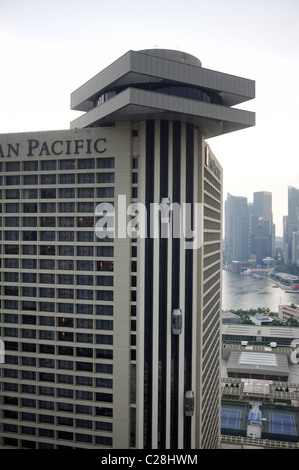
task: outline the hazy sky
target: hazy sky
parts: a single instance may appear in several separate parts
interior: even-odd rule
[[[79,115],[70,110],[70,93],[109,64],[128,51],[155,47],[183,50],[201,59],[203,67],[256,80],[256,99],[242,104],[240,108],[256,112],[256,127],[212,139],[208,142],[224,169],[224,200],[228,192],[236,196],[245,196],[252,203],[254,191],[271,191],[273,196],[273,212],[277,235],[282,235],[282,216],[287,214],[287,186],[299,187],[298,139],[299,117],[299,0],[152,0],[148,2],[128,0],[0,0],[0,133],[62,129],[69,129],[69,122]]]

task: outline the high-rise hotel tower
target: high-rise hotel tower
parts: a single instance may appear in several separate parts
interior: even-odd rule
[[[1,221],[1,291],[0,344],[5,348],[5,362],[0,364],[1,378],[0,430],[1,446],[19,448],[147,448],[218,448],[220,435],[220,348],[222,225],[222,168],[204,140],[254,125],[254,114],[233,106],[255,97],[254,81],[202,68],[200,61],[191,55],[177,51],[154,49],[128,52],[71,94],[71,109],[84,112],[71,125],[71,130],[0,135]]]

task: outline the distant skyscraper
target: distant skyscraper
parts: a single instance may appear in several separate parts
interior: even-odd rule
[[[249,222],[247,198],[245,197],[233,196],[228,193],[226,202],[225,203],[225,252],[224,261],[230,264],[233,261],[247,261],[249,253]]]
[[[254,192],[254,199],[252,207],[251,222],[250,247],[251,255],[254,255],[258,264],[263,264],[263,259],[267,257],[272,257],[274,254],[275,228],[273,223],[272,208],[272,192]]]
[[[183,52],[155,49],[142,51],[129,51],[71,94],[71,107],[83,114],[71,123],[71,130],[0,135],[2,224],[0,228],[2,256],[0,335],[5,344],[6,360],[1,366],[0,446],[20,448],[162,448],[218,448],[220,440],[222,203],[223,180],[221,166],[204,140],[254,125],[254,113],[244,111],[234,106],[255,97],[254,81],[202,68],[197,58]]]
[[[288,255],[288,216],[283,216],[283,254],[284,262],[287,263],[289,258]]]
[[[288,262],[297,262],[297,250],[295,246],[295,241],[297,236],[298,222],[299,196],[299,189],[289,186],[288,189],[288,236],[287,234],[288,242]]]

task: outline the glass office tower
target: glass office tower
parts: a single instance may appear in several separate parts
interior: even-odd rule
[[[221,342],[222,168],[204,139],[254,125],[254,114],[232,107],[254,97],[254,82],[202,68],[199,60],[183,52],[154,49],[127,53],[71,94],[71,107],[84,113],[71,124],[71,130],[0,135],[2,216],[1,237],[1,301],[0,336],[5,345],[5,362],[1,366],[1,446],[20,448],[162,448],[218,448],[220,439],[220,348]]]

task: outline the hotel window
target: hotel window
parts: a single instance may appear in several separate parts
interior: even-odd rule
[[[76,313],[79,314],[87,314],[92,315],[93,313],[93,305],[91,304],[77,304],[76,307]]]
[[[19,211],[19,203],[6,203],[5,206],[6,213],[18,213]]]
[[[88,257],[92,256],[94,255],[94,251],[93,246],[85,245],[87,246],[77,246],[77,256]]]
[[[50,213],[56,212],[56,203],[52,203],[54,202],[50,203],[41,203],[40,208],[41,212]]]
[[[32,297],[36,297],[36,289],[35,287],[27,286],[22,288],[22,296]]]
[[[81,184],[93,184],[94,182],[94,174],[92,173],[80,173],[82,174],[78,174],[78,183]]]
[[[74,290],[72,289],[58,289],[58,298],[74,299]]]
[[[6,185],[19,185],[20,183],[20,176],[18,175],[12,175],[10,176],[6,176]]]
[[[93,242],[94,240],[94,232],[86,231],[78,231],[77,234],[77,241],[80,242]]]
[[[41,198],[44,199],[49,199],[56,198],[56,189],[42,189],[41,192]]]
[[[25,283],[36,283],[36,278],[37,280],[36,273],[22,273],[22,282]]]
[[[98,315],[109,316],[113,316],[113,306],[111,305],[97,305],[96,308],[96,314]]]
[[[8,282],[18,282],[19,278],[19,277],[18,273],[14,272],[6,272],[5,275],[5,281]]]
[[[23,245],[23,254],[26,255],[36,255],[37,253],[37,246],[35,245]]]
[[[93,198],[94,196],[94,188],[78,188],[78,198]]]
[[[20,171],[20,162],[6,162],[6,171],[9,172],[16,172]]]
[[[97,291],[97,300],[112,301],[113,301],[113,294],[114,294],[113,290],[101,290]]]
[[[37,232],[35,231],[24,231],[23,234],[23,241],[36,241],[37,239]]]
[[[74,227],[74,217],[59,217],[59,227]]]
[[[115,174],[113,173],[99,173],[97,176],[97,182],[100,183],[114,183],[115,178]]]
[[[53,231],[47,231],[49,230],[40,232],[40,241],[55,241],[55,232]]]
[[[36,269],[37,267],[37,260],[35,259],[29,258],[27,259],[23,259],[22,262],[22,268],[25,269]]]
[[[5,290],[4,295],[10,296],[14,296],[17,297],[18,295],[18,287],[12,286],[7,286],[9,287],[5,287]]]
[[[40,269],[46,269],[44,270],[53,269],[54,271],[55,267],[55,260],[51,259],[43,259],[39,261],[40,265]]]
[[[6,217],[5,220],[5,226],[8,227],[19,227],[19,217]]]
[[[48,256],[51,255],[55,255],[55,246],[53,245],[49,245],[51,246],[40,246],[40,255]]]
[[[66,160],[60,160],[60,170],[74,170],[76,165],[75,164],[75,160],[73,159],[70,159]]]
[[[98,188],[97,192],[97,196],[100,198],[113,198],[114,196],[114,187],[101,187],[103,188]]]
[[[38,183],[38,175],[24,175],[23,181],[24,185],[37,185]]]
[[[36,227],[37,225],[37,217],[23,217],[23,227]]]
[[[93,291],[91,290],[82,289],[78,289],[76,292],[77,296],[76,298],[78,299],[85,300],[93,300]]]
[[[102,275],[104,276],[97,276],[97,286],[107,286],[112,287],[113,285],[113,280],[114,280],[113,276],[108,276]]]
[[[49,284],[54,284],[55,282],[55,276],[54,274],[44,273],[42,274],[40,274],[39,281],[40,283]]]
[[[26,213],[36,213],[37,211],[37,204],[35,203],[27,203],[23,204],[23,212]]]
[[[93,169],[95,167],[95,163],[94,159],[78,159],[78,169]]]
[[[113,345],[113,335],[98,335],[97,333],[96,338],[96,343],[99,344]]]
[[[55,289],[53,288],[44,287],[39,289],[39,296],[41,297],[50,298],[54,298],[55,296]]]
[[[69,284],[73,285],[74,283],[74,275],[70,274],[59,274],[59,284]]]
[[[59,241],[67,242],[68,241],[74,241],[74,232],[72,231],[63,231],[59,232]]]
[[[60,184],[75,184],[75,174],[60,174],[59,178],[60,182]]]
[[[93,381],[91,377],[77,376],[76,379],[76,384],[79,385],[83,385],[92,386],[93,382]]]
[[[72,303],[58,303],[58,308],[59,312],[64,313],[73,313],[74,311],[74,307]]]
[[[6,245],[5,248],[5,254],[12,255],[19,254],[19,246],[17,245]]]
[[[62,202],[64,203],[59,203],[59,212],[62,213],[70,213],[75,211],[75,203],[73,202]]]
[[[39,306],[40,311],[49,312],[55,312],[55,303],[53,302],[41,302],[40,301]],[[40,325],[43,325],[54,326],[54,318],[52,317],[40,317]]]
[[[5,300],[4,303],[4,308],[7,309],[17,310],[18,308],[18,301],[16,300]]]
[[[8,189],[10,190],[6,190],[6,199],[19,199],[20,195],[20,190],[18,189]]]
[[[89,319],[77,319],[76,326],[78,328],[92,329],[93,327],[93,320]]]
[[[19,266],[19,260],[17,259],[5,259],[5,268],[18,268]]]
[[[3,233],[5,234],[5,240],[10,241],[18,241],[19,239],[19,232],[15,231],[7,231]]]
[[[41,161],[41,170],[43,171],[56,170],[56,160],[45,160]]]
[[[77,220],[77,226],[80,227],[94,227],[94,217],[78,217]]]
[[[74,270],[74,261],[72,260],[62,260],[58,262],[58,268],[61,270]]]
[[[114,255],[114,247],[112,246],[98,246],[97,249],[97,254],[98,256],[109,257],[113,257]]]
[[[23,199],[37,199],[38,195],[38,190],[36,189],[23,189]]]
[[[111,349],[96,349],[96,358],[99,359],[104,359],[113,360],[113,350]]]
[[[86,212],[94,213],[94,203],[92,202],[78,202],[78,210],[79,214],[81,212],[87,213]]]
[[[61,188],[59,191],[59,197],[62,198],[68,199],[69,198],[75,198],[75,188]]]
[[[113,271],[114,269],[114,262],[112,261],[98,261],[97,264],[97,271]]]
[[[70,245],[62,245],[64,246],[59,246],[59,256],[73,256],[74,254],[74,246]]]
[[[113,158],[99,158],[97,161],[99,170],[100,169],[109,168],[114,168],[115,166],[115,159]]]
[[[77,275],[76,280],[77,278],[77,285],[88,285],[92,286],[93,284],[93,276],[91,275]]]
[[[36,161],[26,161],[24,162],[23,163],[23,167],[24,171],[38,171],[38,162]]]

